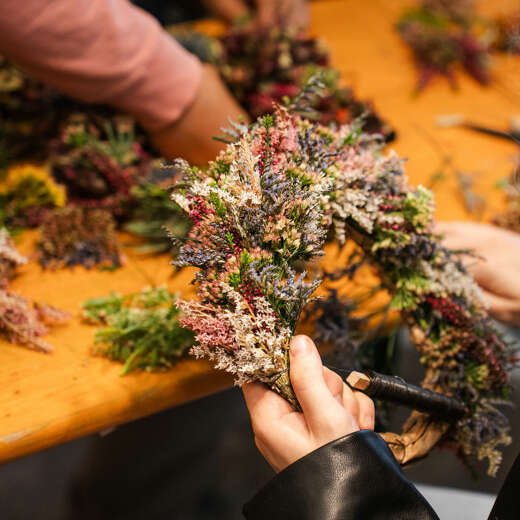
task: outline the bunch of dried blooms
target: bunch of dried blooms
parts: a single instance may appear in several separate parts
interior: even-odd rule
[[[311,105],[312,111],[307,111],[306,116],[324,124],[335,123],[340,124],[349,123],[360,116],[364,116],[363,128],[365,132],[382,134],[387,141],[391,141],[395,136],[394,130],[379,117],[371,103],[360,101],[355,97],[352,89],[340,85],[338,72],[330,66],[330,58],[329,51],[323,40],[307,36],[288,28],[277,27],[267,28],[248,28],[236,26],[220,37],[223,50],[217,64],[223,77],[233,94],[254,118],[273,111],[273,103],[281,103],[284,99],[296,96],[302,89],[309,77],[321,71],[325,86],[320,97],[313,98]]]
[[[41,265],[46,268],[71,267],[75,265],[82,265],[88,268],[98,265],[103,265],[111,267],[119,267],[123,261],[115,230],[116,230],[115,222],[111,214],[103,210],[96,209],[90,210],[75,206],[69,206],[49,213],[41,227],[38,247],[40,256],[39,260]]]
[[[0,290],[5,290],[14,274],[17,267],[26,263],[27,263],[27,258],[20,254],[15,247],[14,243],[9,234],[6,228],[0,228]]]
[[[53,224],[47,216],[50,210],[64,205],[106,210],[116,218],[118,225],[129,219],[127,230],[148,240],[138,248],[141,252],[166,251],[172,247],[164,228],[183,237],[190,225],[179,209],[169,198],[165,185],[167,176],[157,174],[156,159],[143,131],[130,117],[118,114],[108,108],[76,102],[33,79],[10,62],[0,56],[0,168],[30,157],[46,162],[46,168],[34,165],[11,165],[0,184],[0,222],[12,229],[39,226],[45,219],[44,234],[50,235],[43,238],[41,262],[45,265],[71,265],[78,263],[91,265],[120,257],[115,242],[112,219],[102,213],[89,213],[97,216],[93,219],[85,213],[71,210],[75,218],[88,221],[87,228],[97,220],[100,224],[107,219],[108,229],[100,233],[100,238],[93,241],[84,224],[79,234],[86,232],[88,236],[83,238],[74,232],[68,239],[60,235],[66,213],[56,212],[58,220]],[[36,142],[28,148],[18,146],[18,142],[32,142],[33,137]]]
[[[18,161],[32,159],[47,163],[51,174],[66,190],[68,203],[86,207],[107,209],[118,218],[122,218],[128,213],[131,200],[131,188],[145,180],[152,167],[151,148],[143,131],[129,116],[125,116],[105,107],[77,102],[47,87],[34,79],[0,56],[0,166],[5,168]],[[16,205],[18,193],[15,196],[12,205]],[[40,220],[39,210],[34,211]]]
[[[487,315],[480,292],[454,252],[445,249],[432,230],[433,195],[423,187],[413,189],[406,183],[401,160],[393,153],[384,157],[375,141],[356,126],[343,126],[338,130],[314,124],[278,107],[273,116],[264,116],[249,128],[235,124],[232,141],[205,172],[184,165],[184,182],[172,197],[192,219],[193,227],[175,262],[178,266],[197,266],[196,280],[199,302],[180,302],[185,315],[180,322],[195,331],[197,343],[191,352],[215,360],[217,367],[235,373],[239,384],[253,380],[267,382],[298,408],[288,380],[287,348],[301,313],[321,280],[307,280],[305,274],[298,276],[293,267],[296,262],[308,262],[322,254],[322,244],[330,230],[340,243],[353,239],[381,277],[381,283],[392,295],[391,307],[399,311],[410,326],[426,372],[423,386],[461,397],[467,405],[467,415],[457,423],[414,412],[404,427],[403,435],[385,434],[398,459],[403,463],[424,455],[441,440],[452,441],[461,453],[488,457],[492,474],[500,463],[499,445],[510,442],[508,422],[495,405],[507,399],[509,371],[517,360],[511,347],[503,342]]]
[[[48,212],[54,208],[64,207],[66,200],[65,188],[54,181],[47,169],[31,164],[23,164],[10,167],[5,174],[4,178],[0,183],[0,222],[10,228],[34,227],[40,225]]]
[[[515,12],[504,15],[496,19],[495,23],[496,23],[497,36],[493,47],[499,51],[514,54],[520,54],[520,9]]]
[[[136,368],[148,370],[164,369],[173,366],[179,358],[183,356],[193,344],[193,332],[181,327],[178,320],[180,311],[176,304],[176,297],[168,291],[166,287],[158,288],[145,288],[139,293],[122,296],[114,293],[107,297],[87,300],[83,305],[83,316],[86,321],[93,324],[102,324],[105,328],[98,329],[95,334],[96,350],[111,359],[125,364],[121,376]]]
[[[462,66],[468,74],[481,84],[486,85],[490,80],[490,42],[484,37],[481,25],[482,19],[476,16],[473,7],[473,2],[465,0],[454,2],[426,0],[419,2],[419,6],[407,9],[397,23],[397,29],[403,39],[412,51],[419,73],[417,88],[421,92],[437,74],[446,77],[454,87],[456,86],[455,71],[458,65]]]
[[[48,353],[53,348],[40,337],[48,332],[47,325],[62,323],[69,319],[70,314],[45,304],[32,303],[21,296],[8,292],[8,285],[17,267],[26,263],[27,259],[17,251],[6,229],[2,228],[0,232],[0,331],[10,342],[24,345],[28,348]]]
[[[131,198],[131,188],[146,178],[149,173],[151,165],[151,158],[136,139],[133,120],[124,117],[108,119],[100,115],[90,116],[83,114],[77,114],[69,117],[62,126],[60,137],[54,144],[51,156],[52,171],[55,178],[65,185],[70,203],[89,208],[99,208],[108,210],[117,218],[128,212]]]
[[[48,333],[47,325],[62,324],[70,318],[70,314],[66,312],[44,304],[33,303],[21,296],[4,290],[0,290],[0,331],[6,337],[9,342],[23,345],[30,349],[42,352],[49,352],[53,350],[52,346],[40,337]]]

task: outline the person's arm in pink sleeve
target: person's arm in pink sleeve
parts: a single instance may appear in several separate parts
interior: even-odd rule
[[[163,30],[154,18],[125,0],[5,0],[0,1],[0,51],[36,77],[73,97],[86,101],[108,104],[132,114],[152,134],[152,138],[167,157],[181,154],[192,160],[207,160],[218,151],[219,145],[207,141],[225,122],[227,114],[235,118],[241,111],[220,81],[217,74],[183,49]],[[204,89],[212,90],[211,100]]]

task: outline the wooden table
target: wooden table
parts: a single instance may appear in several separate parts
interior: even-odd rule
[[[12,289],[34,300],[47,302],[75,314],[71,324],[54,329],[47,339],[56,349],[51,355],[43,355],[4,342],[0,343],[0,461],[5,461],[159,411],[220,390],[231,384],[230,377],[212,370],[207,363],[186,359],[167,373],[134,373],[120,378],[121,365],[92,355],[94,327],[82,324],[78,316],[80,303],[88,298],[106,295],[112,290],[122,293],[138,291],[146,284],[164,284],[188,297],[192,294],[191,273],[188,269],[173,276],[168,257],[140,258],[127,249],[128,260],[125,267],[113,273],[79,268],[54,272],[42,271],[34,260],[20,270],[20,275],[12,284]],[[459,90],[455,92],[441,79],[418,97],[412,96],[416,73],[408,52],[392,28],[404,2],[376,0],[363,2],[352,1],[324,1],[313,4],[311,33],[325,37],[330,45],[334,63],[347,83],[353,86],[359,97],[374,100],[378,111],[397,128],[400,137],[391,147],[409,160],[407,170],[412,184],[427,183],[440,161],[438,145],[451,156],[457,169],[477,172],[475,191],[484,195],[487,201],[486,219],[504,206],[503,196],[494,184],[509,174],[516,149],[512,144],[459,129],[437,129],[434,118],[439,114],[462,113],[481,123],[505,128],[511,115],[520,114],[520,58],[498,57],[495,63],[496,84],[489,88],[482,88],[464,75],[459,75]],[[438,219],[469,219],[454,178],[450,177],[435,186]],[[35,233],[27,233],[20,244],[21,252],[31,255],[34,250]],[[329,268],[337,262],[337,252],[333,246],[328,252],[326,262]]]

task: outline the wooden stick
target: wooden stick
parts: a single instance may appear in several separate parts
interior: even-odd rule
[[[377,373],[369,370],[363,372],[342,370],[331,368],[343,377],[347,384],[354,389],[360,391],[373,398],[406,406],[413,409],[448,419],[458,419],[466,413],[466,407],[462,400],[454,396],[449,396],[413,385],[400,378]]]

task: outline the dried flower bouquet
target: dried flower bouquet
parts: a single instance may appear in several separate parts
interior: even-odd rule
[[[409,323],[426,372],[423,386],[464,399],[468,414],[455,424],[441,418],[413,412],[401,435],[384,434],[397,457],[403,463],[425,455],[441,440],[451,441],[460,453],[489,458],[491,474],[495,472],[500,461],[499,445],[510,442],[508,422],[495,405],[508,397],[508,373],[516,360],[511,348],[502,341],[489,319],[479,290],[453,252],[445,249],[432,231],[433,200],[426,188],[411,189],[403,174],[402,161],[394,154],[382,155],[374,140],[354,126],[342,126],[338,131],[314,124],[278,107],[273,116],[263,116],[250,128],[235,124],[231,142],[205,172],[184,164],[184,181],[172,197],[192,219],[193,227],[175,262],[178,266],[195,266],[199,301],[179,302],[185,314],[180,323],[195,331],[197,342],[191,353],[214,360],[217,367],[234,373],[238,384],[250,381],[265,381],[298,408],[288,377],[288,347],[301,313],[321,281],[295,272],[296,263],[308,263],[323,254],[323,244],[330,231],[340,243],[353,238],[379,273],[383,284],[393,296],[392,307],[401,311],[403,319]]]
[[[68,320],[71,316],[65,312],[45,304],[34,303],[21,296],[8,291],[8,285],[17,267],[26,263],[27,259],[17,251],[6,229],[1,227],[0,232],[0,333],[6,337],[9,342],[23,345],[30,349],[42,352],[48,352],[52,350],[52,346],[40,337],[48,333],[48,325],[60,324]]]

